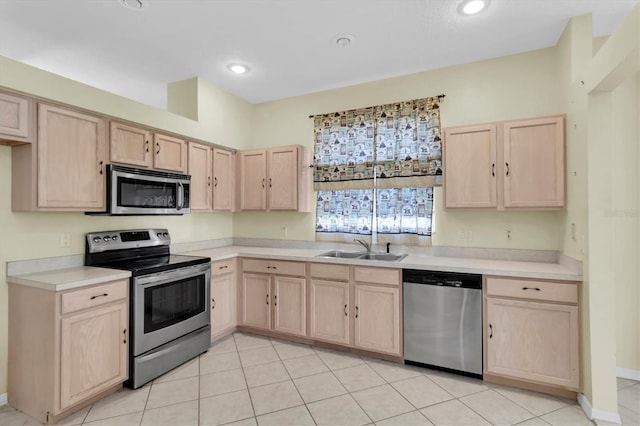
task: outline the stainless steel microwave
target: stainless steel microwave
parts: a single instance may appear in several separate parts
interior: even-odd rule
[[[121,166],[112,164],[107,164],[107,211],[100,214],[113,215],[181,215],[190,213],[190,175]]]

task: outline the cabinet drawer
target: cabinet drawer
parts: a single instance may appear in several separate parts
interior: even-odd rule
[[[120,280],[101,285],[91,287],[65,293],[61,294],[61,314],[64,315],[72,312],[105,304],[118,300],[127,298],[128,294],[128,280]]]
[[[506,278],[498,278],[488,277],[486,280],[486,288],[487,296],[498,296],[522,298],[534,300],[542,300],[555,302],[574,303],[578,303],[578,284],[574,282],[556,282],[514,279]]]
[[[255,272],[283,275],[306,276],[306,263],[297,262],[256,259],[243,259],[242,263],[244,272]]]
[[[391,285],[399,285],[401,278],[401,270],[397,269],[380,268],[358,267],[354,267],[354,277],[356,282],[361,282],[382,284]]]
[[[310,263],[310,273],[311,277],[316,278],[322,278],[332,280],[349,281],[349,266],[347,265],[328,264],[316,263]]]
[[[211,267],[212,271],[212,276],[217,276],[224,275],[230,273],[235,272],[235,258],[230,259],[213,262]]]

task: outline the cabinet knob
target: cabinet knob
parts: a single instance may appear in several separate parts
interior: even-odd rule
[[[217,187],[218,182],[217,177],[214,177],[214,187]]]
[[[149,152],[149,143],[148,139],[145,143],[145,146],[146,152]]]
[[[103,167],[104,161],[100,161],[99,164],[99,174],[102,175],[103,175]]]
[[[356,304],[355,308],[356,314],[355,313],[355,318],[358,318],[358,307]]]
[[[266,297],[266,304],[269,305],[269,294],[267,294]]]
[[[505,163],[506,171],[506,176],[509,176],[509,163],[507,163],[509,162]]]
[[[212,311],[214,308],[215,310],[216,304],[215,298],[212,298],[212,304],[213,302],[212,307]]]
[[[211,187],[211,178],[212,177],[208,176],[208,186]]]
[[[123,332],[124,337],[123,342],[125,344],[127,343],[126,338],[126,329],[124,329]]]
[[[345,304],[344,308],[344,312],[345,316],[348,316],[347,310],[347,306],[349,305]]]
[[[491,324],[489,324],[490,333],[489,338],[491,339],[493,336],[493,329]]]
[[[274,298],[274,306],[277,306],[277,295],[275,295]]]
[[[492,164],[492,169],[491,173],[494,178],[495,176],[495,163]]]
[[[265,188],[265,178],[263,178],[262,181],[262,188]]]
[[[159,154],[160,150],[160,144],[158,143],[156,143],[156,154]]]
[[[272,180],[273,179],[269,178],[269,188],[273,187],[272,186]]]

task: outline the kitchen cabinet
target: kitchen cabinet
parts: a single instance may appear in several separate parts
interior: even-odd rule
[[[445,208],[496,208],[500,210],[509,209],[563,208],[565,199],[564,116],[547,117],[459,127],[445,129],[444,154],[444,196]]]
[[[246,326],[300,336],[306,336],[306,264],[298,262],[280,261],[257,259],[242,259],[242,324]]]
[[[110,162],[122,163],[139,167],[151,168],[153,164],[153,151],[150,145],[151,141],[151,131],[117,122],[110,122]]]
[[[105,169],[107,158],[107,128],[105,119],[56,106],[40,103],[38,107],[38,135],[36,144],[21,145],[12,147],[12,210],[17,211],[67,211],[71,210],[88,211],[103,211],[105,207]]]
[[[157,169],[181,173],[187,173],[188,151],[187,142],[183,139],[171,136],[155,133],[154,136],[154,152],[153,167]]]
[[[485,363],[484,368],[485,380],[490,380],[494,377],[511,379],[574,391],[579,390],[580,382],[579,355],[579,301],[578,282],[560,282],[491,277],[485,277],[484,302],[485,325],[484,336]]]
[[[350,288],[348,282],[330,281],[311,278],[310,287],[310,337],[314,339],[335,343],[339,343],[348,345],[350,342],[350,324],[351,324],[349,312],[350,301],[349,292]]]
[[[230,151],[214,148],[213,153],[213,209],[216,211],[231,211],[235,210],[235,154]]]
[[[52,423],[98,398],[118,389],[128,376],[128,289],[129,281],[125,279],[67,291],[57,292],[15,284],[9,284],[9,299],[12,308],[9,313],[9,366],[8,389],[9,403],[15,408],[42,422]]]
[[[234,329],[236,325],[236,293],[236,258],[214,262],[212,263],[211,270],[211,333],[212,339],[228,332]]]
[[[310,171],[305,165],[307,150],[302,146],[295,145],[276,148],[240,151],[240,210],[273,210],[310,211]]]
[[[35,142],[36,134],[36,112],[35,103],[32,99],[0,91],[0,144],[29,143]]]
[[[400,270],[376,268],[354,267],[355,289],[354,343],[356,347],[376,352],[381,352],[393,355],[401,355],[401,324],[400,283],[401,277]]]
[[[213,211],[213,206],[212,201],[213,197],[212,180],[213,156],[211,147],[198,143],[188,142],[188,172],[191,176],[190,197],[191,211]]]

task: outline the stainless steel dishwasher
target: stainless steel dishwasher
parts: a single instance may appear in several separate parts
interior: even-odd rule
[[[404,338],[404,363],[438,368],[474,377],[482,377],[482,275],[415,270],[403,270]]]

